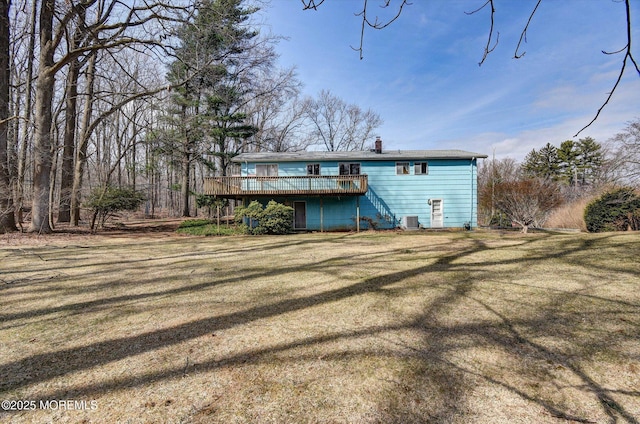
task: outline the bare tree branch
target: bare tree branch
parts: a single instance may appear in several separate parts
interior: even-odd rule
[[[609,93],[606,99],[597,112],[592,120],[575,134],[574,137],[576,137],[583,131],[594,123],[598,118],[603,109],[605,108],[613,96],[621,81],[626,69],[627,61],[631,61],[639,77],[640,75],[640,69],[635,59],[632,54],[632,38],[631,25],[630,4],[630,0],[625,0],[626,12],[627,43],[625,47],[615,52],[609,52],[603,51],[603,53],[609,55],[618,54],[625,51],[623,62],[619,73],[615,83],[612,89]]]
[[[626,70],[629,61],[640,77],[640,68],[632,52],[632,36],[630,6],[631,0],[618,0],[624,2],[626,10],[626,19],[627,41],[626,46],[619,50],[612,52],[603,51],[604,54],[610,55],[624,53],[624,59],[614,86],[592,120],[574,135],[577,136],[596,121],[602,111],[610,101],[618,87]],[[359,47],[351,47],[360,54],[360,59],[363,59],[363,50],[364,36],[366,27],[377,29],[385,28],[398,19],[402,12],[404,6],[411,4],[407,0],[403,0],[394,16],[388,20],[380,21],[377,16],[374,20],[369,19],[367,14],[369,10],[369,0],[363,0],[362,10],[355,15],[362,18]],[[494,0],[486,0],[480,7],[464,14],[471,15],[475,14],[490,6],[490,19],[489,32],[482,58],[478,65],[482,66],[489,54],[493,52],[498,45],[500,33],[498,31],[494,38],[496,8]],[[529,16],[527,22],[522,31],[513,56],[516,59],[522,58],[527,52],[520,53],[521,44],[527,42],[527,31],[543,0],[537,0],[536,4]],[[325,0],[301,0],[304,10],[316,10],[323,4]],[[390,6],[393,0],[382,0],[382,9]]]
[[[488,5],[491,5],[490,26],[489,33],[487,41],[481,61],[477,64],[480,66],[483,64],[489,54],[494,51],[498,44],[499,40],[499,31],[497,34],[495,42],[492,47],[491,44],[493,39],[494,23],[495,13],[495,9],[493,0],[487,0],[481,7],[477,9],[470,12],[465,12],[465,14],[470,15],[477,13],[483,9]]]
[[[518,59],[523,57],[526,53],[526,52],[521,53],[523,54],[518,54],[519,49],[522,42],[524,40],[525,44],[527,41],[526,36],[528,28],[531,22],[533,17],[542,1],[543,0],[538,0],[538,1],[532,12],[529,17],[526,25],[522,32],[514,53],[514,58]]]
[[[384,29],[399,18],[402,12],[405,5],[409,5],[412,4],[407,1],[409,0],[403,0],[401,4],[398,6],[397,13],[391,18],[385,21],[379,21],[377,15],[373,22],[366,18],[366,0],[365,3],[365,10],[360,14],[356,14],[356,16],[362,16],[365,23],[369,26],[374,29]],[[389,7],[391,3],[391,0],[385,0],[385,3],[381,7],[382,9]]]
[[[363,59],[363,50],[365,29],[368,27],[379,30],[383,29],[387,27],[399,18],[402,13],[404,7],[412,4],[407,0],[402,0],[395,13],[392,17],[382,20],[376,15],[374,20],[369,19],[367,13],[369,10],[369,0],[363,0],[363,7],[361,12],[355,13],[355,16],[361,17],[361,29],[359,47],[355,47],[351,46],[352,49],[358,52],[361,60]],[[317,10],[319,6],[323,4],[325,0],[301,0],[303,6],[303,10]],[[380,8],[385,9],[391,7],[392,0],[383,0]]]
[[[324,3],[324,0],[301,0],[301,1],[303,5],[303,10],[317,10],[318,7]]]

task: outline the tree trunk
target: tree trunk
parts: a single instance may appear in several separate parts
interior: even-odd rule
[[[29,133],[29,129],[31,120],[32,108],[32,95],[33,69],[35,45],[35,32],[37,16],[37,2],[33,1],[30,20],[30,26],[29,41],[27,55],[27,69],[26,74],[24,118],[22,121],[22,132],[18,158],[17,203],[17,207],[21,208],[23,203],[25,175],[26,169],[28,146],[30,144]]]
[[[7,149],[8,145],[9,107],[9,30],[9,0],[0,0],[0,233],[16,231],[14,209],[9,170],[8,153]]]
[[[38,75],[38,79],[36,83],[35,138],[33,149],[34,158],[33,181],[33,201],[31,209],[31,221],[30,232],[48,233],[52,231],[49,222],[49,185],[51,181],[51,131],[53,92],[55,88],[55,75],[52,69],[54,49],[52,45],[53,18],[54,0],[44,0],[40,10],[40,55]]]
[[[80,64],[76,59],[69,64],[65,97],[65,118],[64,141],[61,173],[59,211],[58,214],[58,222],[70,222],[71,217],[70,208],[73,186],[74,162],[75,141],[77,117],[77,88]]]
[[[181,162],[182,166],[181,187],[182,211],[182,217],[190,217],[189,198],[190,171],[191,147],[189,131],[188,127],[185,126],[184,133],[183,149],[181,152]],[[181,111],[183,120],[186,124],[187,118],[187,108],[184,104]]]
[[[137,170],[136,172],[137,164],[136,159],[137,153],[136,155],[137,145],[137,127],[135,119],[137,112],[134,116],[134,120],[132,130],[132,138],[133,136],[132,144],[131,159],[131,163],[128,168],[130,171],[129,180],[129,184],[135,192],[136,190],[136,178]]]
[[[87,88],[87,93],[80,131],[81,136],[79,142],[76,153],[71,202],[71,223],[74,227],[79,225],[80,215],[81,191],[89,139],[89,129],[92,112],[96,62],[96,54],[94,53],[89,60],[87,71],[87,78],[86,82]]]
[[[50,174],[52,163],[51,145],[52,109],[53,94],[55,86],[55,75],[52,68],[54,63],[54,49],[52,45],[52,35],[55,0],[44,0],[41,5],[40,18],[40,47],[38,79],[36,84],[35,105],[34,181],[32,212],[32,220],[29,232],[48,233],[52,232],[49,222],[49,196]]]
[[[190,158],[188,152],[184,152],[182,162],[182,178],[181,185],[182,207],[182,217],[190,217],[190,207],[189,203],[190,189]]]

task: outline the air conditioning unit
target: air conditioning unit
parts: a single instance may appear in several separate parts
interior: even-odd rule
[[[418,216],[403,216],[401,225],[403,229],[411,230],[415,230],[419,229]]]

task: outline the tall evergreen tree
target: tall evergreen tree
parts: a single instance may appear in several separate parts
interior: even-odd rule
[[[253,46],[252,41],[259,34],[248,25],[249,17],[259,9],[243,7],[243,0],[207,0],[201,3],[194,21],[184,25],[179,33],[181,45],[177,52],[177,59],[171,64],[167,77],[171,83],[186,81],[173,94],[166,118],[170,129],[163,135],[165,150],[177,154],[181,177],[182,216],[190,216],[189,204],[191,173],[195,161],[206,162],[211,168],[216,165],[206,161],[205,152],[223,158],[227,155],[226,142],[229,137],[249,137],[253,132],[240,129],[246,116],[238,112],[231,112],[233,103],[237,103],[241,97],[239,93],[237,69],[251,64],[249,57]],[[227,161],[223,160],[220,164],[224,173]],[[210,141],[214,144],[211,149],[205,145]]]
[[[242,102],[240,93],[238,93],[232,85],[225,87],[218,87],[216,94],[208,97],[207,102],[207,116],[210,121],[209,135],[212,142],[211,150],[207,153],[217,158],[218,167],[221,175],[226,175],[228,167],[232,158],[241,150],[244,145],[244,141],[248,139],[256,133],[257,128],[252,125],[248,122],[246,113],[239,111],[235,106]]]
[[[604,161],[604,154],[601,145],[592,138],[591,137],[587,137],[578,141],[577,150],[576,164],[578,179],[578,184],[583,186],[587,185],[591,185],[595,183],[598,177],[600,169],[603,165]]]
[[[558,152],[557,148],[549,143],[548,143],[538,151],[534,149],[526,156],[522,166],[525,175],[532,177],[542,178],[546,180],[558,180],[560,169],[560,162],[558,156]]]
[[[570,186],[580,187],[594,184],[604,163],[604,154],[600,144],[588,137],[577,141],[566,140],[557,148],[549,143],[538,151],[534,149],[528,153],[522,165],[522,170],[525,176],[541,178],[548,180],[561,181]]]
[[[572,140],[567,140],[562,142],[558,151],[558,157],[560,161],[560,167],[561,179],[569,185],[575,185],[577,180],[577,161],[578,153],[576,143]]]

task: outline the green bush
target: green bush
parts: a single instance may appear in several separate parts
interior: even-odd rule
[[[263,207],[260,203],[256,201],[252,201],[248,206],[239,206],[235,208],[234,217],[235,222],[239,224],[245,223],[245,218],[250,221],[253,220],[257,221],[261,216],[263,211]]]
[[[293,224],[294,212],[293,208],[273,201],[270,201],[264,210],[262,218],[259,221],[259,225],[265,228],[267,234],[285,234],[293,232]]]
[[[640,229],[640,197],[631,187],[624,187],[607,192],[587,205],[585,209],[584,218],[588,232],[616,231],[624,231],[628,229],[636,230]]]
[[[293,232],[293,208],[276,202],[271,200],[265,208],[257,201],[253,201],[246,207],[241,206],[235,209],[235,221],[240,224],[243,224],[246,232],[253,235],[264,234],[285,234]]]
[[[133,211],[137,210],[145,199],[144,194],[131,188],[121,188],[109,186],[94,189],[84,205],[93,210],[93,218],[91,224],[91,229],[93,230],[97,221],[102,228],[107,220],[116,213],[122,211]]]

